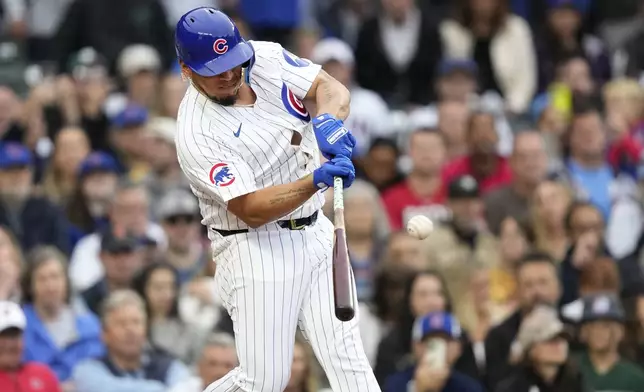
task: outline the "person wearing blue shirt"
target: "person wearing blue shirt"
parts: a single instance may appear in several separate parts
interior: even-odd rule
[[[391,375],[386,381],[383,392],[484,392],[481,384],[476,380],[466,375],[452,369],[462,350],[460,339],[462,335],[462,329],[454,316],[446,312],[432,312],[417,319],[414,325],[413,336],[413,349],[417,364],[402,371]]]
[[[607,222],[612,206],[612,202],[609,190],[614,178],[614,174],[607,161],[605,153],[606,136],[602,119],[598,111],[594,109],[588,109],[575,115],[571,123],[570,138],[570,152],[567,164],[568,177],[578,196],[591,202],[598,207]]]
[[[147,341],[147,320],[144,302],[136,293],[130,290],[118,290],[111,293],[104,302],[101,313],[102,317],[103,340],[107,350],[106,355],[82,362],[74,369],[73,378],[76,390],[84,392],[164,392],[190,377],[190,373],[186,366],[166,353],[150,348]]]
[[[27,268],[24,275],[22,288],[23,298],[23,310],[28,324],[24,332],[25,347],[24,360],[39,362],[47,365],[56,375],[59,380],[64,383],[70,379],[73,368],[81,361],[91,357],[103,355],[104,347],[100,337],[100,324],[97,317],[87,311],[82,312],[72,305],[69,282],[66,272],[66,257],[58,250],[51,246],[44,246],[33,249],[27,256]]]

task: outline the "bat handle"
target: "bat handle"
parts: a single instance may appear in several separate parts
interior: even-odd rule
[[[343,197],[344,188],[343,183],[343,179],[340,177],[334,177],[334,192],[333,196],[334,202],[334,209],[342,209],[344,208]]]

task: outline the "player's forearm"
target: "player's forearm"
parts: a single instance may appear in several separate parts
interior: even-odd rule
[[[229,202],[229,210],[236,215],[250,227],[255,228],[276,220],[281,217],[290,213],[302,205],[316,193],[318,189],[313,182],[312,175],[309,175],[294,182],[275,186],[259,190],[248,195],[244,196],[243,207],[239,208],[231,208],[231,202]],[[232,209],[240,209],[236,212]]]
[[[328,75],[322,79],[321,79],[316,91],[316,105],[318,114],[328,113],[341,120],[345,120],[348,116],[350,112],[350,91],[341,83]]]

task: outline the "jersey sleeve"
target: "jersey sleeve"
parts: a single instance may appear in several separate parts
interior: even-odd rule
[[[224,203],[237,197],[256,191],[257,187],[252,168],[244,161],[240,154],[216,140],[201,141],[197,138],[188,140],[178,140],[177,147],[179,161],[184,172],[193,185],[203,192]]]
[[[297,98],[302,99],[305,97],[319,73],[321,69],[320,65],[314,63],[309,60],[300,58],[287,50],[280,47],[280,52],[278,57],[282,72],[282,79]]]

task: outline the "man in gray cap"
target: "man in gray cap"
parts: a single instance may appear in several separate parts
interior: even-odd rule
[[[162,227],[168,237],[168,248],[164,258],[179,271],[181,283],[185,283],[191,280],[201,272],[208,261],[208,253],[200,237],[201,224],[199,218],[199,205],[193,194],[181,188],[176,188],[167,192],[158,203],[157,213]]]
[[[619,346],[624,337],[624,331],[625,313],[618,297],[612,294],[595,294],[583,298],[583,311],[581,319],[581,339],[586,345],[586,350],[578,356],[578,363],[581,370],[590,387],[597,392],[606,391],[634,392],[641,391],[644,386],[644,371],[633,363],[620,357]]]

